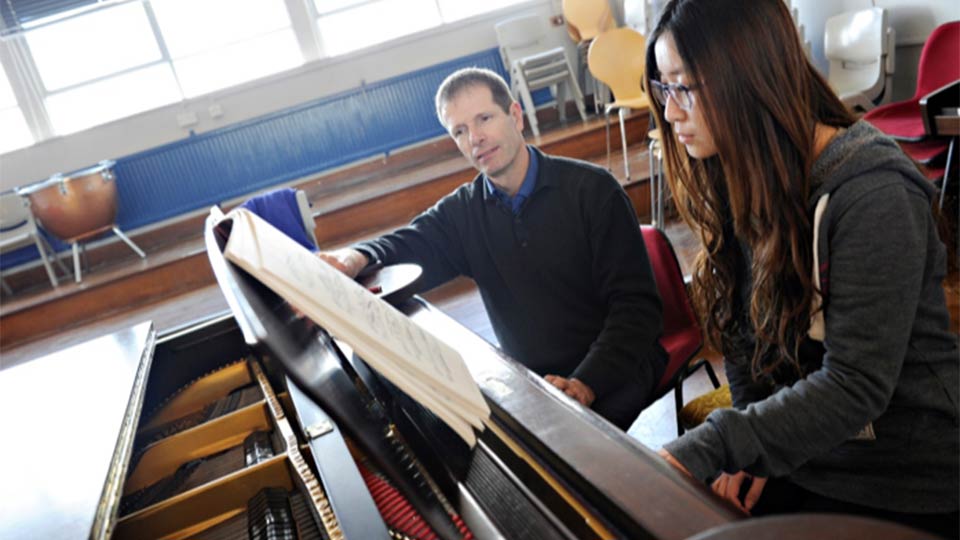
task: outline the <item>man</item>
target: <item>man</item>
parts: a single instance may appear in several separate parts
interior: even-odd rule
[[[502,78],[492,71],[469,67],[451,74],[441,85],[436,96],[437,115],[465,157],[481,172],[472,182],[461,186],[403,228],[380,238],[319,256],[352,277],[375,259],[387,264],[415,262],[424,268],[423,291],[462,274],[475,280],[502,349],[575,400],[595,410],[625,431],[648,403],[665,366],[667,356],[657,341],[661,331],[661,306],[635,213],[624,191],[607,171],[587,163],[546,155],[523,141],[523,113]]]

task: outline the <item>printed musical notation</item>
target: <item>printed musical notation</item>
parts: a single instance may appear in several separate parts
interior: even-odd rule
[[[459,352],[413,322],[404,315],[249,211],[237,208],[228,215],[234,224],[224,254],[230,260],[267,285],[294,307],[322,326],[333,335],[351,345],[363,359],[397,386],[445,421],[472,446],[476,437],[470,426],[483,430],[483,420],[489,416],[489,410]]]

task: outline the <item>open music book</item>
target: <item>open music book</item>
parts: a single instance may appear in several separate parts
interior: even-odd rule
[[[224,253],[225,257],[266,285],[295,308],[324,328],[334,337],[347,343],[373,368],[444,421],[472,447],[477,440],[473,428],[482,430],[490,411],[460,354],[448,345],[413,322],[403,314],[295,242],[270,224],[248,210],[238,208],[226,215],[234,223]]]

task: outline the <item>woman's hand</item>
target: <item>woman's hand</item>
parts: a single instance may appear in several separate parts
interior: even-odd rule
[[[763,477],[755,477],[743,471],[733,474],[722,473],[714,482],[712,486],[713,491],[745,512],[749,514],[758,501],[763,491],[767,478]],[[749,479],[753,481],[742,501],[740,499],[739,494],[744,481]]]
[[[664,449],[661,448],[658,453],[665,461],[676,469],[688,476],[692,477],[692,476],[688,469],[682,464],[673,456],[668,452]]]

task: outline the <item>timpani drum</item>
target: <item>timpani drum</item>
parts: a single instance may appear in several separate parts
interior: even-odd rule
[[[20,193],[29,198],[33,214],[45,230],[64,241],[72,244],[75,282],[81,282],[81,268],[79,256],[79,245],[104,232],[113,232],[142,259],[146,254],[115,225],[117,213],[117,188],[113,171],[114,161],[100,161],[96,166],[66,175],[58,174],[43,182],[21,189]]]
[[[67,243],[81,241],[112,229],[117,215],[117,191],[113,169],[114,161],[102,161],[96,166],[67,175],[57,174],[45,181],[23,189],[21,193],[30,199],[32,211],[45,230]]]

